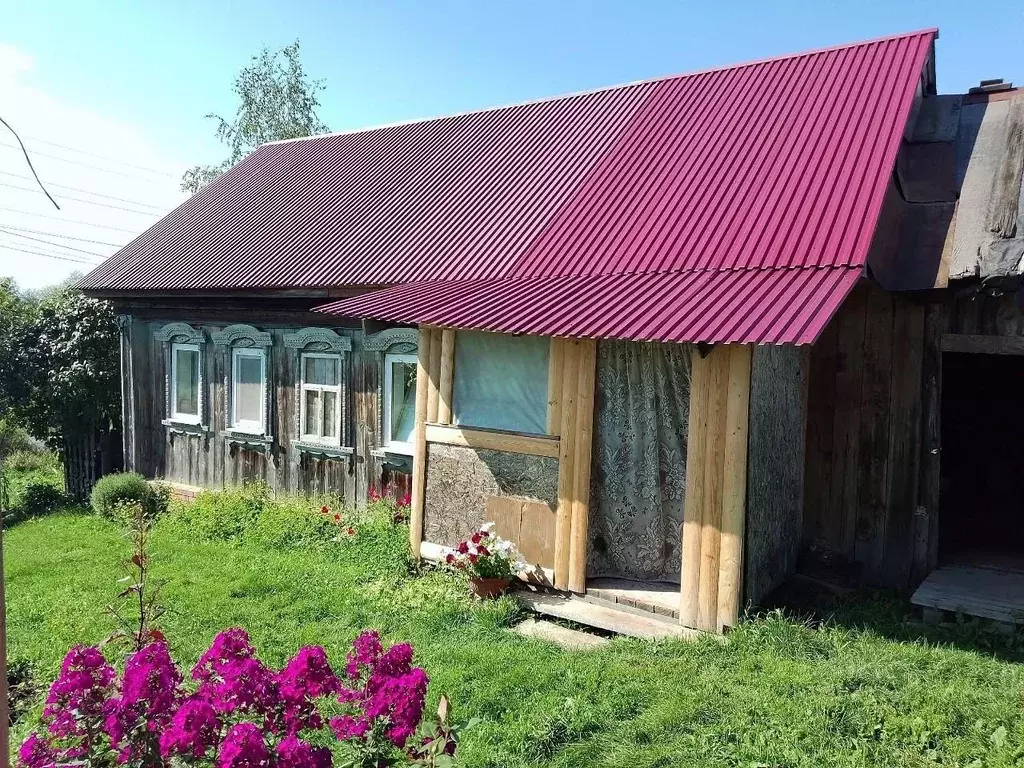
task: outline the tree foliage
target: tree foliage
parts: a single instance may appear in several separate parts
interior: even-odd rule
[[[264,47],[237,76],[232,88],[240,101],[232,121],[213,113],[204,116],[217,124],[216,137],[231,151],[226,160],[219,164],[193,167],[183,175],[181,186],[183,191],[195,193],[239,161],[254,148],[268,141],[300,138],[329,130],[316,113],[320,103],[317,95],[324,89],[324,80],[308,78],[301,62],[299,40],[274,51]]]
[[[6,278],[0,278],[0,417],[4,416],[23,396],[22,367],[25,361],[23,352],[24,338],[31,313],[31,304],[22,296],[13,280]]]

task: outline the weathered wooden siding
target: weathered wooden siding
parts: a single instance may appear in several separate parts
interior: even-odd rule
[[[122,348],[125,383],[126,465],[144,475],[184,485],[215,488],[263,480],[274,493],[334,494],[354,503],[363,503],[372,487],[402,497],[410,491],[409,475],[400,463],[391,466],[383,455],[377,455],[379,432],[379,354],[362,349],[363,332],[352,328],[336,328],[336,333],[351,338],[352,350],[344,355],[346,421],[342,425],[343,444],[354,449],[348,457],[326,457],[298,451],[291,443],[296,438],[297,378],[294,350],[284,346],[285,335],[307,325],[303,317],[294,326],[279,322],[271,328],[239,311],[229,322],[191,322],[192,327],[202,331],[207,341],[202,346],[204,412],[208,431],[198,435],[163,425],[168,374],[165,345],[155,339],[154,333],[169,322],[189,322],[190,318],[177,316],[155,319],[124,318],[122,326]],[[247,323],[271,334],[272,343],[268,350],[268,384],[272,389],[267,428],[273,439],[265,450],[234,444],[222,435],[228,424],[226,382],[230,380],[230,356],[211,340],[213,334],[235,323]]]
[[[864,582],[880,586],[905,587],[909,583],[914,546],[920,456],[921,406],[925,341],[925,305],[911,298],[886,292],[872,283],[859,284],[810,352],[803,543],[838,554],[861,567]]]
[[[803,515],[805,440],[809,352],[805,347],[781,346],[757,346],[753,352],[750,393],[747,483],[747,513],[744,596],[746,602],[756,604],[794,572],[800,550]]]

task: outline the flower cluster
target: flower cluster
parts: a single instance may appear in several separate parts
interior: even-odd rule
[[[346,525],[340,513],[332,513],[329,507],[325,505],[321,507],[321,514],[328,516],[334,524],[340,528],[345,535],[350,536],[354,536],[357,532],[352,526]]]
[[[191,671],[194,688],[190,693],[162,638],[127,657],[120,678],[98,648],[78,646],[70,650],[50,691],[43,714],[45,733],[33,733],[21,746],[18,765],[24,768],[51,768],[69,761],[106,765],[113,762],[146,768],[185,764],[225,768],[331,768],[332,750],[314,746],[304,738],[326,727],[318,703],[331,695],[349,707],[349,713],[331,720],[331,731],[350,747],[373,742],[374,760],[360,764],[386,766],[421,759],[423,742],[454,751],[454,741],[444,729],[402,752],[422,720],[428,681],[425,671],[412,665],[413,649],[405,643],[385,649],[376,631],[360,634],[348,655],[344,681],[335,674],[322,647],[302,647],[278,672],[260,662],[246,632],[238,627],[221,632]]]
[[[392,486],[386,486],[383,492],[378,491],[377,486],[371,486],[368,493],[368,499],[372,505],[379,502],[386,502],[392,509],[392,513],[393,521],[397,523],[407,522],[409,515],[409,509],[411,505],[411,495],[408,491],[399,495],[397,490]]]
[[[454,552],[448,554],[445,559],[445,564],[450,568],[473,577],[481,578],[510,579],[528,567],[525,561],[512,542],[504,539],[493,531],[493,522],[488,522],[466,539],[460,542]]]

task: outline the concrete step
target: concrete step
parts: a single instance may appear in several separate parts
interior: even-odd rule
[[[540,619],[527,618],[511,629],[520,635],[553,643],[569,650],[586,650],[607,645],[609,641],[607,638],[562,626],[553,622]]]
[[[578,597],[535,591],[520,591],[515,594],[526,607],[536,613],[555,617],[619,634],[645,639],[683,638],[692,639],[701,636],[701,632],[681,626],[677,621],[646,612],[621,610],[613,604],[603,604],[596,600],[586,600]]]

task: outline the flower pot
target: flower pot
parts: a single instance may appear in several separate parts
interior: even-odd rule
[[[497,598],[507,590],[510,583],[510,579],[498,578],[492,578],[470,577],[469,582],[471,592],[483,599],[490,599]]]

